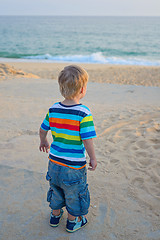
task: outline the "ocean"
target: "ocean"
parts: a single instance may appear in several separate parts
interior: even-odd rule
[[[45,16],[0,16],[0,60],[28,61],[47,62],[66,62],[89,63],[116,64],[154,66],[160,66],[160,17],[82,17]]]

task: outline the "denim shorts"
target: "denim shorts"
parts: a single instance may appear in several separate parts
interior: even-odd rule
[[[50,208],[55,210],[60,209],[65,206],[69,214],[73,215],[74,216],[78,216],[87,215],[90,204],[90,196],[88,188],[87,179],[87,174],[86,167],[83,168],[79,170],[68,168],[70,167],[61,166],[49,161],[48,167],[48,171],[46,177],[46,178],[49,182],[50,186],[49,190],[47,194],[47,201],[50,202]]]

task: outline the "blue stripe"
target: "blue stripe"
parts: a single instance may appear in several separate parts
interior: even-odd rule
[[[94,132],[95,130],[94,126],[89,126],[91,127],[85,127],[80,129],[80,133],[82,134],[88,132]]]
[[[77,115],[83,117],[87,116],[87,114],[86,113],[79,110],[68,109],[54,108],[50,108],[49,111],[49,113],[60,113],[67,114],[71,115],[69,114],[73,115]]]
[[[79,145],[76,145],[66,144],[62,142],[57,142],[55,137],[54,144],[54,145],[58,146],[62,148],[72,149],[76,149],[79,150],[84,148],[84,145],[83,144]]]
[[[81,167],[85,166],[85,164],[82,166],[74,166],[75,169],[81,168]],[[73,167],[73,166],[68,164],[67,166],[69,167]]]
[[[83,108],[88,110],[90,113],[90,110],[87,106],[83,105],[80,106],[83,107]]]
[[[91,138],[96,137],[96,132],[94,131],[90,132],[89,132],[81,134],[81,139],[87,139]]]
[[[79,131],[75,131],[66,129],[60,129],[55,127],[51,127],[51,131],[56,131],[54,132],[59,133],[66,134],[72,136],[80,136],[80,135]]]
[[[65,154],[65,157],[74,158],[75,158],[75,162],[76,160],[76,159],[80,158],[84,158],[85,156],[86,155],[81,152],[82,153],[77,153],[73,152],[75,153],[65,152],[60,152],[53,148],[52,147],[51,145],[50,150],[51,154],[56,155],[60,157],[62,156],[63,158]]]
[[[48,122],[45,118],[43,122],[46,126],[50,127],[49,122],[49,120]]]
[[[78,161],[72,161],[74,162],[66,160],[62,158],[56,157],[50,154],[49,153],[49,158],[58,162],[63,163],[67,165],[78,167],[79,165],[80,167],[85,165],[86,163],[86,161],[80,161],[82,162]]]
[[[72,149],[62,148],[56,145],[52,144],[51,145],[52,149],[55,149],[57,151],[63,153],[61,152],[65,153],[63,152],[68,153],[72,153],[83,154],[85,150],[85,148],[79,149],[80,150],[76,149]]]
[[[50,119],[52,117],[53,118],[68,119],[70,120],[71,118],[71,120],[82,121],[83,117],[75,115],[68,115],[70,114],[66,115],[61,113],[50,113],[49,116]]]
[[[50,130],[50,127],[46,126],[43,122],[41,125],[41,127],[42,129],[47,131]]]

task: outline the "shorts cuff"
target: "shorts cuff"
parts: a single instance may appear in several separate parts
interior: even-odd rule
[[[78,212],[74,213],[76,212],[72,212],[69,210],[68,209],[67,205],[66,208],[67,212],[73,216],[77,217],[81,216],[86,215],[88,214],[88,210],[84,212]]]
[[[65,208],[65,204],[61,204],[56,206],[55,208],[51,202],[49,205],[49,207],[53,210],[58,210],[63,208],[64,206]]]

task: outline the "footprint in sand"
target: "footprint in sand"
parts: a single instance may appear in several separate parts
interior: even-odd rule
[[[137,151],[135,155],[137,156],[135,157],[144,157],[145,158],[149,156],[150,155],[146,153],[148,152],[138,151]]]
[[[151,141],[151,142],[155,144],[160,144],[160,139],[158,138],[153,138],[149,140]]]
[[[146,168],[154,163],[152,159],[150,158],[141,158],[143,159],[139,158],[139,161],[138,161],[143,168]]]
[[[113,158],[114,159],[110,159],[110,163],[116,165],[118,165],[120,162],[120,160]]]
[[[156,137],[155,135],[155,139],[154,136],[152,136],[152,139],[151,137],[150,142],[152,143],[151,147],[152,145],[153,149],[158,150],[160,150],[160,140],[157,135]]]
[[[145,142],[147,141],[140,140],[142,141],[137,141],[136,144],[139,148],[144,149],[148,149],[150,146]]]
[[[158,145],[153,145],[153,148],[156,150],[160,150],[160,144]]]
[[[131,182],[131,184],[135,186],[136,187],[143,188],[144,186],[144,179],[140,177],[135,177]]]

